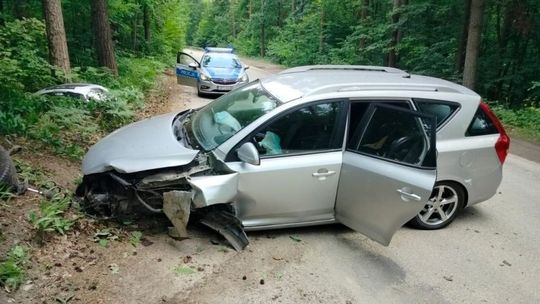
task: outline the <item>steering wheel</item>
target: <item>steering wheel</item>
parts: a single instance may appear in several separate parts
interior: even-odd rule
[[[396,139],[391,143],[387,153],[386,152],[385,157],[396,160],[402,161],[404,156],[412,149],[416,141],[415,142],[415,137],[411,136],[404,136]]]

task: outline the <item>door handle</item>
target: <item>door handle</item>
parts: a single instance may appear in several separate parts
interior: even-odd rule
[[[333,171],[327,171],[325,172],[318,172],[312,173],[312,176],[315,177],[324,177],[333,175],[337,172]]]
[[[421,199],[422,198],[418,195],[413,193],[406,192],[408,191],[405,189],[397,189],[397,192],[401,194],[402,197],[406,197],[406,198],[415,200],[416,201],[420,201]]]

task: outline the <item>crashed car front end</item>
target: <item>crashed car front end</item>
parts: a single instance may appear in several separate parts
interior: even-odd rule
[[[81,206],[86,213],[103,218],[128,218],[155,213],[164,213],[172,222],[179,238],[186,238],[187,234],[185,229],[191,213],[198,213],[201,223],[219,232],[238,250],[244,249],[248,242],[241,223],[235,216],[234,208],[229,204],[236,195],[238,180],[238,173],[229,171],[212,153],[198,150],[192,146],[184,126],[192,111],[185,111],[178,114],[166,114],[138,122],[119,129],[103,139],[89,150],[83,161],[83,180],[76,190],[76,195],[82,198]]]
[[[177,114],[173,113],[158,116],[128,125],[115,131],[100,141],[89,150],[83,161],[83,181],[77,190],[77,195],[83,199],[82,207],[86,212],[108,218],[124,218],[143,213],[165,213],[173,224],[180,238],[187,237],[186,226],[190,213],[197,213],[202,223],[222,234],[237,250],[243,249],[248,243],[241,221],[236,216],[235,204],[238,196],[239,173],[230,169],[223,159],[217,156],[217,148],[254,121],[277,108],[282,103],[265,90],[258,80],[222,96],[199,110],[187,110]]]

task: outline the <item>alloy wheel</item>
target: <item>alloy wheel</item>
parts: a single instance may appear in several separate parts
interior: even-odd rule
[[[418,214],[418,218],[425,226],[435,226],[444,225],[446,221],[451,221],[458,208],[459,202],[459,197],[457,191],[453,188],[447,185],[439,185],[435,186],[428,202],[422,211]]]

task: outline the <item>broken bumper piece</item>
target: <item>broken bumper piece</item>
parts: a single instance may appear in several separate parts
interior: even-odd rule
[[[249,243],[247,236],[244,231],[241,221],[237,218],[231,213],[227,211],[223,210],[212,210],[205,215],[200,221],[204,225],[216,231],[222,235],[231,245],[236,251],[240,251],[244,249]]]
[[[219,208],[213,208],[206,211],[200,222],[206,226],[220,233],[231,245],[236,251],[241,251],[250,243],[243,229],[241,221],[237,218],[228,210]],[[170,235],[176,238],[183,239],[188,238],[187,226],[190,214],[191,196],[191,192],[187,191],[171,191],[164,193],[163,211],[172,223],[174,227],[173,231],[170,230]]]

